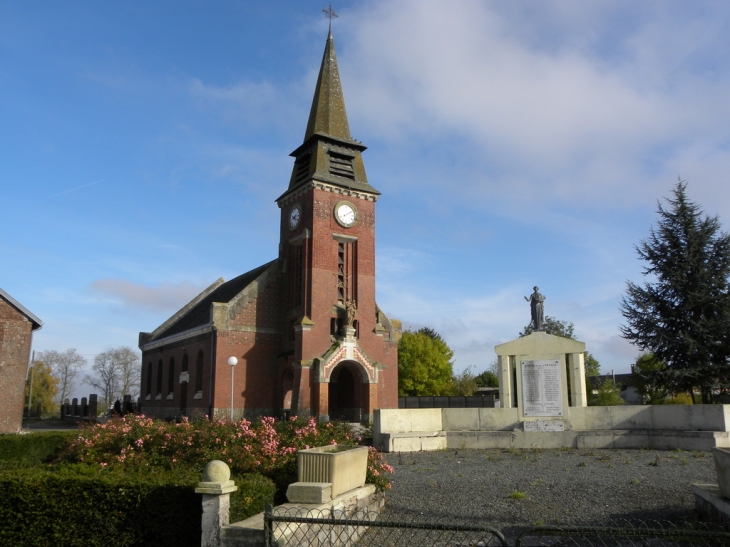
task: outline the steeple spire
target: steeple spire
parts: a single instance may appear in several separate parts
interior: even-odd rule
[[[330,29],[319,74],[306,131],[304,139],[305,141],[317,133],[321,133],[341,139],[351,140],[350,133],[337,63],[334,43]]]
[[[288,190],[277,199],[278,203],[292,192],[304,186],[319,183],[345,189],[349,192],[364,192],[375,197],[380,193],[368,183],[361,153],[367,148],[360,142],[351,138],[332,35],[330,29],[317,82],[309,118],[303,142],[291,155],[296,158]]]

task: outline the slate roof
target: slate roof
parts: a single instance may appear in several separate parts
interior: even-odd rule
[[[228,303],[276,261],[274,260],[246,273],[242,274],[228,282],[224,282],[215,288],[165,330],[154,336],[153,340],[160,339],[198,327],[210,324],[211,304],[215,302],[222,303]]]
[[[43,326],[43,322],[41,320],[2,289],[0,287],[0,296],[4,299],[24,315],[33,323],[32,330],[38,330]]]

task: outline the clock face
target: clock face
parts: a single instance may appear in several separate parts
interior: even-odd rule
[[[301,209],[299,205],[295,205],[290,211],[289,220],[289,228],[292,230],[296,228],[299,224],[301,219]]]
[[[339,202],[335,208],[335,217],[338,223],[344,227],[350,227],[354,225],[357,219],[357,212],[354,206],[348,202]]]

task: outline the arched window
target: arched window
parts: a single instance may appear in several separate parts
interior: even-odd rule
[[[202,350],[200,350],[197,355],[196,363],[195,376],[195,392],[202,392],[203,386],[203,368],[204,354]]]
[[[146,383],[146,395],[151,395],[152,389],[152,371],[153,365],[151,361],[149,361],[147,366]]]
[[[161,396],[162,391],[163,375],[163,362],[161,359],[158,364],[157,375],[157,389],[156,394]]]
[[[169,363],[168,378],[168,390],[167,388],[168,395],[172,394],[174,390],[175,368],[175,362],[174,358],[171,358]]]

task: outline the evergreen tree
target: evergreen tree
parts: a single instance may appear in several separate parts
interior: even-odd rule
[[[730,368],[727,363],[730,352],[730,236],[722,232],[718,218],[705,216],[699,206],[686,197],[686,182],[680,180],[673,190],[673,198],[667,198],[668,208],[658,204],[659,223],[636,248],[638,256],[647,263],[642,274],[650,278],[641,286],[629,281],[621,305],[621,311],[628,324],[621,326],[622,336],[643,350],[651,352],[660,361],[666,362],[666,367],[654,372],[655,378],[672,392],[691,391],[700,387],[703,402],[710,403],[713,385],[728,384]]]
[[[453,371],[453,352],[438,334],[431,329],[423,328],[416,332],[404,331],[398,345],[398,389],[400,397],[409,396],[437,396],[449,394],[451,387]]]

